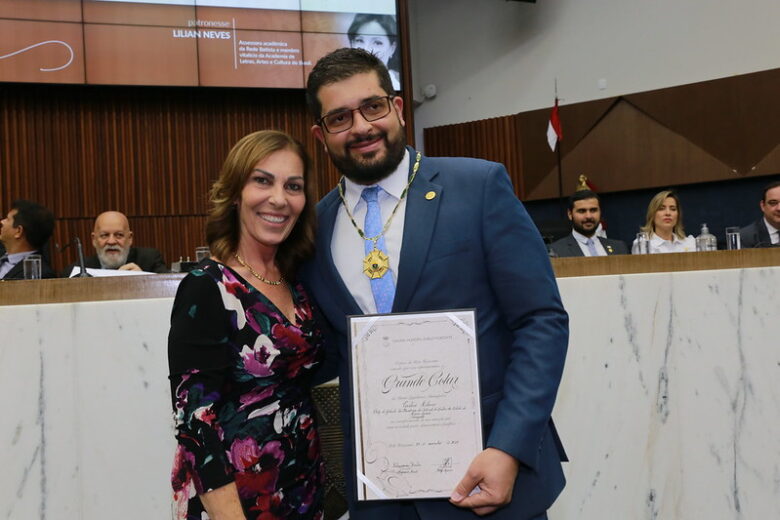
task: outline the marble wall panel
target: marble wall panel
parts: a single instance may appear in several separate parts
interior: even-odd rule
[[[171,299],[115,301],[111,306],[101,302],[78,304],[74,312],[74,328],[77,345],[77,392],[80,411],[80,446],[85,452],[81,459],[81,469],[84,485],[81,492],[84,519],[105,518],[105,511],[115,511],[124,518],[169,518],[171,509],[170,469],[175,446],[168,380],[167,345]]]
[[[780,355],[776,339],[780,337],[780,268],[752,269],[572,278],[559,279],[563,300],[571,315],[571,343],[554,417],[572,462],[566,465],[568,485],[551,512],[550,519],[599,518],[729,519],[780,518]]]
[[[69,339],[73,334],[68,305],[3,307],[0,313],[0,330],[4,331],[0,351],[0,407],[3,417],[0,427],[0,441],[3,447],[0,477],[0,514],[4,518],[51,518],[59,516],[78,518],[81,514],[80,502],[71,498],[79,495],[81,485],[80,456],[77,449],[78,423],[75,417],[77,399],[73,366],[73,353]]]
[[[0,442],[4,445],[0,478],[0,517],[11,519],[81,518],[85,519],[120,518],[167,518],[171,517],[169,473],[174,444],[167,378],[167,329],[172,299],[157,299],[83,303],[0,307],[0,327],[5,334],[0,351],[0,409],[7,411],[0,427]]]

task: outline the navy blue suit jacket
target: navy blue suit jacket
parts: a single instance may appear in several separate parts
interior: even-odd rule
[[[563,308],[545,246],[533,222],[514,193],[506,169],[500,164],[474,159],[425,157],[407,196],[404,232],[392,312],[429,311],[476,307],[483,422],[486,444],[511,454],[522,463],[511,503],[490,517],[513,520],[533,517],[547,510],[565,484],[560,462],[566,458],[550,417],[562,373],[568,340],[568,316]],[[338,273],[331,254],[331,238],[341,199],[334,189],[318,205],[319,220],[316,261],[308,266],[305,277],[334,334],[341,387],[347,481],[351,518],[377,520],[398,518],[399,504],[392,502],[355,503],[349,400],[350,390],[347,369],[346,316],[362,313]],[[444,499],[414,502],[422,519],[477,518],[471,511],[457,508]],[[356,252],[355,262],[360,262],[363,252]],[[437,195],[429,201],[426,195],[431,191]]]

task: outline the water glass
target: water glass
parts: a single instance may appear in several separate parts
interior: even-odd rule
[[[23,273],[24,279],[41,279],[42,273],[41,255],[33,254],[24,258],[23,263]]]
[[[741,249],[740,227],[728,227],[725,229],[726,235],[726,244],[728,250],[737,250]]]
[[[208,246],[199,246],[195,248],[195,262],[199,262],[205,258],[208,258],[210,255],[210,251]]]

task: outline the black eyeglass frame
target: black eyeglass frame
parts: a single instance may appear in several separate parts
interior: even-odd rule
[[[354,112],[359,111],[361,115],[367,122],[371,122],[379,120],[389,115],[392,111],[392,100],[397,96],[393,95],[386,95],[377,97],[360,104],[359,106],[351,109],[341,109],[333,111],[322,116],[315,120],[315,123],[325,129],[326,133],[335,134],[341,133],[350,130],[354,124]],[[350,125],[342,130],[334,131],[330,130],[324,120],[327,117],[342,113],[350,113]],[[387,104],[387,111],[380,116],[368,118],[363,112],[363,108],[380,100],[386,100]]]

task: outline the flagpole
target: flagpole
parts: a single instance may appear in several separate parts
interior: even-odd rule
[[[556,154],[558,174],[558,190],[560,210],[562,218],[566,218],[567,215],[566,206],[563,193],[562,170],[561,143],[559,139],[556,144]],[[555,106],[558,106],[557,77],[554,79],[555,101]]]
[[[560,141],[556,148],[556,153],[558,173],[558,185],[559,201],[561,212],[562,217],[567,217],[567,207],[564,196],[563,192],[562,171],[562,160],[561,156]]]

